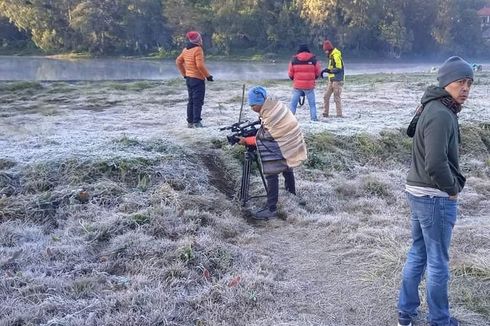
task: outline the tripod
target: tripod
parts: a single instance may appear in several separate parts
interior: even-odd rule
[[[256,162],[262,181],[264,187],[267,194],[268,191],[265,178],[262,171],[255,146],[246,146],[246,151],[244,154],[244,160],[242,170],[241,186],[240,190],[239,199],[242,204],[242,206],[246,206],[247,201],[253,198],[265,197],[267,195],[253,196],[249,196],[250,178],[250,173],[253,162]]]

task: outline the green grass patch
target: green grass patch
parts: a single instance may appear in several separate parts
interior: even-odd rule
[[[37,91],[43,89],[43,85],[41,83],[32,81],[22,81],[18,82],[14,82],[0,83],[0,91],[11,92],[23,91],[28,90]]]
[[[490,269],[485,267],[473,265],[462,264],[462,265],[455,267],[453,270],[454,275],[456,276],[475,277],[481,279],[485,281],[490,281]]]
[[[123,81],[119,82],[113,82],[107,86],[113,89],[123,91],[140,91],[148,89],[153,88],[159,85],[160,84],[150,81],[144,81],[126,82]]]
[[[371,176],[366,176],[365,178],[364,176],[362,183],[362,187],[365,192],[370,195],[376,196],[384,198],[388,197],[391,195],[390,186],[387,184],[383,182],[378,179]]]
[[[133,221],[137,224],[140,225],[148,224],[151,222],[150,215],[146,212],[139,212],[141,213],[136,213],[131,215],[130,218]]]
[[[490,300],[484,296],[490,293],[480,293],[471,288],[461,288],[457,295],[454,299],[456,303],[460,303],[465,306],[468,310],[472,311],[487,317],[488,319],[490,316]]]

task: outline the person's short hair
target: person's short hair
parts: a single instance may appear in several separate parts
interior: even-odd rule
[[[437,79],[439,82],[439,86],[442,88],[455,81],[467,78],[473,79],[474,75],[473,69],[467,61],[458,56],[452,56],[445,61],[438,71]]]

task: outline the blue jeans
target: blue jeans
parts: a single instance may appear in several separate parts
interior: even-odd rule
[[[294,88],[296,89],[293,89],[293,93],[291,101],[291,110],[294,115],[296,112],[297,107],[300,98],[303,93],[304,92],[307,99],[310,110],[310,117],[312,121],[317,121],[316,104],[315,94],[314,89],[303,89],[303,90]]]
[[[427,196],[417,197],[408,193],[407,196],[411,211],[411,225],[412,245],[407,255],[407,259],[403,269],[402,282],[398,304],[398,308],[401,313],[412,315],[416,315],[420,302],[418,287],[426,268],[427,270],[427,278],[426,285],[429,314],[428,318],[432,326],[445,326],[450,325],[450,317],[448,299],[449,261],[449,250],[453,228],[457,217],[457,200],[441,197],[432,197]]]

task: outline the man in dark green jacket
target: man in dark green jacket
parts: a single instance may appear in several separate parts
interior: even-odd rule
[[[412,162],[407,178],[406,190],[411,212],[411,223],[412,245],[407,255],[407,259],[403,269],[402,281],[398,306],[398,326],[411,326],[413,317],[417,314],[420,303],[418,287],[425,271],[427,268],[427,283],[426,287],[430,326],[452,326],[459,325],[458,321],[450,316],[448,300],[449,260],[449,248],[453,229],[457,215],[457,198],[465,184],[465,178],[462,174],[459,165],[459,150],[460,136],[457,114],[468,97],[473,80],[473,71],[470,65],[459,57],[449,57],[438,71],[439,86],[429,86],[421,100],[423,110],[416,125],[412,150]]]

